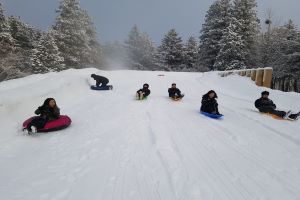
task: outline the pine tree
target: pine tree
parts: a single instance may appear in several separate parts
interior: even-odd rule
[[[56,34],[55,37],[58,48],[64,58],[66,66],[80,68],[98,63],[98,56],[100,52],[99,45],[96,38],[96,33],[93,25],[90,19],[85,11],[81,9],[79,5],[78,0],[61,0],[59,8],[57,11],[58,15],[56,19],[56,22],[53,28]]]
[[[158,65],[157,54],[157,48],[152,40],[149,36],[148,34],[144,33],[142,35],[143,47],[144,51],[143,64],[147,69],[148,70],[159,70],[160,68],[159,63]]]
[[[156,66],[155,57],[156,49],[153,43],[147,34],[140,31],[136,25],[131,29],[128,38],[125,42],[128,53],[129,59],[128,63],[132,69],[145,70],[155,70]]]
[[[196,69],[196,64],[198,56],[198,45],[196,39],[194,37],[190,37],[188,40],[186,45],[185,46],[185,58],[186,70],[189,71],[198,71],[198,69]]]
[[[272,56],[273,60],[272,65],[274,66],[275,76],[280,77],[286,76],[299,77],[300,73],[300,32],[291,20],[282,27],[279,27],[274,33],[274,38],[272,43],[272,47],[275,53]]]
[[[242,38],[239,33],[238,30],[239,25],[239,21],[237,20],[233,17],[229,25],[224,33],[220,42],[221,44],[221,48],[214,65],[214,69],[221,70],[225,70],[242,69],[246,68],[245,63],[245,55],[243,51],[240,50],[244,48],[243,44],[244,45]]]
[[[260,26],[260,24],[259,26],[260,21],[258,18],[256,8],[257,10],[257,5],[256,0],[234,0],[233,2],[234,4],[232,13],[233,17],[239,21],[238,25],[239,25],[238,29],[238,33],[241,35],[241,39],[243,42],[243,49],[240,50],[244,52],[245,52],[246,56],[244,57],[246,58],[245,63],[247,67],[251,68],[256,67],[256,66],[258,62],[258,53],[257,55],[258,48],[257,50],[258,42],[257,44]]]
[[[198,65],[202,68],[207,68],[211,70],[215,70],[213,68],[216,58],[219,53],[221,46],[220,41],[222,37],[224,32],[229,24],[229,19],[231,7],[230,0],[216,0],[210,7],[206,15],[204,24],[202,26],[199,49],[199,56]]]
[[[45,33],[40,39],[38,45],[36,49],[34,49],[32,57],[32,65],[33,73],[46,73],[50,71],[60,71],[65,69],[64,60],[60,53],[56,44],[55,41],[53,32],[48,32],[50,33]]]
[[[273,68],[273,86],[275,89],[279,89],[283,91],[300,91],[300,87],[297,88],[297,83],[300,77],[300,33],[298,29],[291,20],[283,26],[279,27],[275,27],[271,29],[261,37],[260,44],[260,58],[262,63],[266,66]]]
[[[18,59],[16,59],[15,65],[21,72],[32,73],[30,56],[31,57],[33,49],[37,46],[39,39],[41,36],[41,31],[40,31],[25,23],[21,21],[21,18],[12,16],[8,18],[8,22],[10,27],[10,32],[15,42],[15,52],[14,50],[15,57],[18,56]]]
[[[162,64],[167,66],[171,71],[179,71],[183,68],[184,60],[184,51],[181,37],[179,37],[175,29],[171,29],[165,36],[163,39],[158,51]]]
[[[89,49],[88,47],[89,52],[87,54],[88,60],[87,58],[87,63],[91,64],[92,65],[100,67],[102,63],[101,64],[102,59],[102,55],[101,46],[97,38],[97,32],[92,20],[88,14],[87,11],[83,10],[83,16],[82,20],[84,24],[84,28],[87,36],[88,43]]]
[[[0,58],[3,58],[7,56],[8,54],[13,52],[15,44],[15,42],[13,38],[10,33],[9,29],[9,25],[7,20],[4,14],[4,10],[3,9],[1,1],[0,4]]]
[[[287,46],[287,50],[286,54],[287,58],[287,73],[291,74],[294,77],[299,79],[300,77],[300,33],[298,29],[291,19],[289,21],[285,26],[285,27],[287,30],[287,37],[286,37],[288,45]]]
[[[40,31],[37,30],[25,23],[21,21],[21,18],[12,16],[8,18],[8,20],[10,27],[10,31],[12,36],[16,42],[15,42],[17,47],[19,48],[26,49],[33,49],[35,44],[35,42],[40,36]]]

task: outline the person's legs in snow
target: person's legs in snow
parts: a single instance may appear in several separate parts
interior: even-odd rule
[[[101,83],[101,87],[106,87],[109,81],[107,80],[106,80]]]
[[[96,80],[96,86],[99,87],[101,83],[99,80]]]
[[[45,128],[44,127],[47,122],[47,120],[41,117],[38,117],[34,119],[28,124],[27,129],[30,132],[35,132],[39,129]]]

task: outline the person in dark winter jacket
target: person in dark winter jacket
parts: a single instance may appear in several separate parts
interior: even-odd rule
[[[37,110],[35,110],[35,114],[40,116],[36,118],[35,118],[28,124],[27,129],[30,132],[36,132],[38,128],[39,129],[42,129],[48,121],[50,121],[58,119],[60,115],[60,110],[56,104],[56,103],[55,99],[51,98],[47,98],[44,102],[42,106],[39,106]]]
[[[169,97],[175,99],[179,99],[183,97],[185,95],[181,94],[181,91],[176,87],[176,83],[172,83],[172,84],[171,88],[168,89]]]
[[[202,100],[202,104],[200,109],[203,113],[204,112],[212,114],[216,114],[220,115],[218,108],[218,104],[216,99],[218,98],[218,97],[215,91],[211,90],[204,95],[203,94]]]
[[[108,79],[105,77],[94,74],[91,74],[91,76],[96,82],[96,86],[99,87],[101,83],[101,87],[103,87],[107,86],[108,82],[109,84],[109,79]]]
[[[255,106],[259,111],[263,113],[267,113],[275,115],[281,118],[287,118],[287,117],[291,119],[296,119],[299,115],[299,113],[295,114],[290,114],[290,111],[288,112],[277,110],[276,111],[276,106],[271,99],[267,98],[269,97],[269,93],[268,91],[264,91],[261,93],[261,97],[255,101]]]
[[[137,99],[141,100],[145,98],[150,95],[151,91],[149,89],[149,84],[145,83],[143,86],[143,88],[138,90],[136,94]]]

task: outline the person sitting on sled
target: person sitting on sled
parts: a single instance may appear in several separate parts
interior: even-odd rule
[[[101,87],[106,87],[109,82],[109,79],[105,77],[94,74],[91,74],[91,76],[96,82],[96,86],[99,87],[99,86]],[[100,85],[101,83],[101,86]]]
[[[181,94],[181,91],[176,87],[176,83],[172,83],[171,88],[168,89],[169,97],[175,100],[178,99],[184,98],[182,97],[185,95]]]
[[[60,115],[60,110],[56,103],[55,99],[53,98],[47,98],[44,102],[42,106],[39,106],[37,110],[35,110],[35,114],[40,116],[36,118],[35,118],[28,124],[27,129],[28,132],[33,132],[33,133],[37,132],[38,128],[39,129],[45,128],[44,127],[48,121],[50,121],[58,119]]]
[[[203,112],[209,113],[212,114],[220,115],[218,108],[218,104],[216,99],[218,98],[218,97],[215,91],[211,90],[204,95],[203,95],[201,103],[202,103],[200,110]]]
[[[261,93],[261,97],[255,101],[255,106],[259,111],[259,112],[272,114],[273,115],[278,116],[278,117],[287,119],[288,118],[293,119],[293,120],[298,118],[300,114],[300,112],[296,114],[291,114],[291,111],[286,112],[284,111],[276,110],[276,106],[270,98],[269,100],[269,93],[268,91],[264,91]]]
[[[151,91],[149,89],[149,84],[145,83],[143,86],[143,88],[139,89],[136,94],[137,99],[141,100],[145,98],[150,95]]]

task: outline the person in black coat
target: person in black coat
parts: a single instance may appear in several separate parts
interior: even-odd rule
[[[171,88],[168,89],[169,97],[175,99],[181,98],[185,95],[182,95],[180,90],[176,87],[176,83],[173,83],[171,87]]]
[[[151,91],[149,89],[149,84],[145,83],[143,86],[143,88],[139,89],[136,94],[137,98],[137,99],[141,100],[150,95]]]
[[[218,98],[218,97],[215,91],[211,90],[204,95],[203,94],[202,100],[202,104],[200,109],[203,113],[204,112],[212,114],[216,114],[220,115],[218,108],[218,104],[216,99]]]
[[[35,118],[28,124],[27,128],[28,132],[35,132],[39,129],[42,129],[48,121],[50,121],[58,119],[60,115],[60,110],[56,103],[55,99],[51,98],[47,98],[44,102],[42,106],[39,106],[37,110],[35,110],[35,114],[40,116]]]
[[[267,98],[269,97],[269,93],[268,91],[264,91],[261,93],[261,97],[255,101],[255,106],[259,111],[263,113],[267,113],[275,115],[281,118],[283,118],[287,117],[292,119],[296,119],[299,115],[299,113],[295,114],[290,114],[290,111],[288,112],[277,110],[276,111],[276,106],[271,99]]]
[[[99,87],[101,83],[101,87],[105,87],[109,82],[109,81],[110,80],[105,77],[94,74],[91,74],[91,76],[96,82],[96,86]]]

